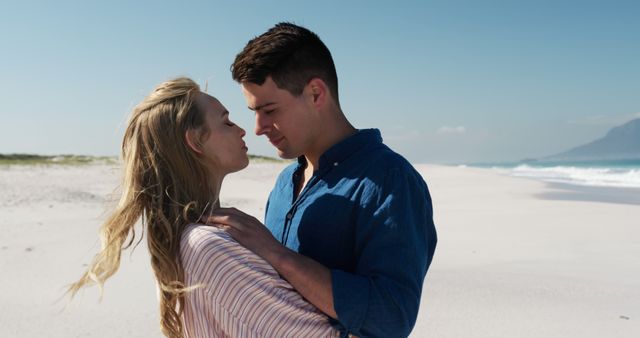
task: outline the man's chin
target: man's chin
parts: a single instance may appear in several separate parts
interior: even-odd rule
[[[286,151],[288,150],[281,149],[277,149],[278,157],[280,157],[282,159],[289,160],[296,159],[301,155],[291,152]]]

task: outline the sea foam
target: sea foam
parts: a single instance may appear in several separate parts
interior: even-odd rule
[[[640,168],[604,168],[563,166],[537,167],[526,165],[520,165],[510,170],[512,175],[518,177],[522,177],[538,179],[549,182],[562,183],[590,186],[611,187],[640,188]]]

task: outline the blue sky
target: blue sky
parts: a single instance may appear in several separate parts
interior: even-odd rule
[[[465,162],[515,160],[553,154],[602,136],[609,128],[640,116],[640,1],[557,1],[411,1],[383,2],[361,1],[246,1],[152,2],[136,1],[3,1],[0,5],[0,153],[23,152],[49,154],[68,153],[102,155],[117,155],[128,111],[159,82],[180,75],[190,76],[203,85],[231,111],[231,117],[249,132],[246,138],[251,153],[275,156],[275,152],[266,141],[253,135],[253,114],[247,108],[238,85],[230,79],[229,65],[248,40],[280,21],[292,21],[314,30],[331,49],[337,68],[343,109],[356,128],[379,127],[387,144],[414,162]]]

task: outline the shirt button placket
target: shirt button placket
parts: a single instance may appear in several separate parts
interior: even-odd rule
[[[285,225],[284,230],[282,235],[283,237],[281,242],[284,244],[282,245],[286,245],[288,240],[288,234],[291,226],[291,222],[293,215],[293,211],[289,211],[286,215]]]

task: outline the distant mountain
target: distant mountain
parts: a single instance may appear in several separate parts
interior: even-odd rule
[[[612,128],[604,137],[587,144],[572,149],[562,153],[541,159],[541,160],[562,161],[580,161],[603,160],[640,159],[640,117],[617,127]]]

